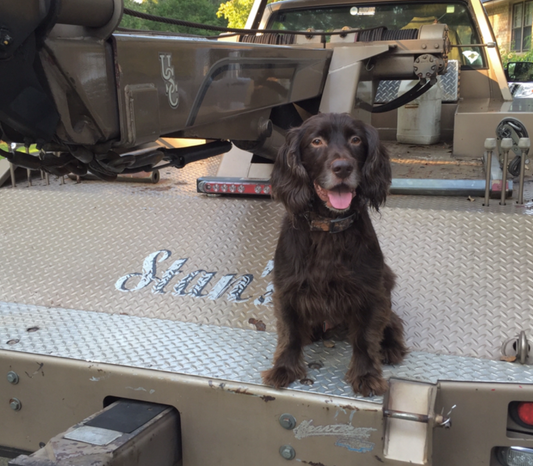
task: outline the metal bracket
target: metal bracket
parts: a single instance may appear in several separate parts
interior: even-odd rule
[[[516,360],[520,362],[520,364],[526,364],[529,356],[530,346],[527,336],[526,331],[521,331],[518,336],[514,336],[505,340],[502,345],[501,350],[501,358],[508,361],[512,362]]]

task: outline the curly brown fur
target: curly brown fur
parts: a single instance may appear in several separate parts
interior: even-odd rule
[[[274,261],[274,302],[277,321],[278,343],[272,368],[262,373],[264,382],[275,387],[284,387],[306,375],[301,348],[311,342],[325,322],[330,326],[345,325],[353,354],[346,376],[354,391],[365,396],[382,394],[388,389],[381,370],[382,361],[392,364],[400,363],[407,352],[404,342],[402,320],[391,310],[391,292],[396,277],[386,264],[368,213],[368,207],[377,209],[384,203],[391,180],[391,172],[388,154],[380,142],[376,129],[344,114],[321,114],[310,118],[300,127],[289,131],[285,144],[280,150],[271,179],[274,198],[283,203],[288,211],[283,221]],[[343,218],[355,213],[353,224],[344,231],[334,233],[310,230],[308,219],[311,212],[330,219]]]

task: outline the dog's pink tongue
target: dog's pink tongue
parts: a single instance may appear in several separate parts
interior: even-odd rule
[[[350,206],[353,196],[351,192],[347,191],[329,190],[328,193],[329,202],[335,209],[342,210],[346,209]]]

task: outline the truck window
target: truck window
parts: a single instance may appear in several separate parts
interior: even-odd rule
[[[268,29],[284,30],[303,30],[312,29],[326,31],[331,31],[345,27],[366,29],[383,26],[390,30],[417,29],[424,24],[443,23],[448,25],[451,43],[456,45],[465,44],[480,44],[479,36],[466,6],[460,3],[409,3],[407,4],[363,4],[294,9],[280,9],[273,12],[269,20]],[[481,47],[467,47],[457,48],[453,47],[449,58],[458,60],[464,67],[472,67],[477,68],[485,66],[483,53]]]

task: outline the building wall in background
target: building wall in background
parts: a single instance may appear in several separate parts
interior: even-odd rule
[[[499,47],[505,49],[506,51],[510,50],[511,34],[511,10],[512,12],[511,2],[507,1],[501,2],[488,2],[484,4],[486,10],[497,40]]]

